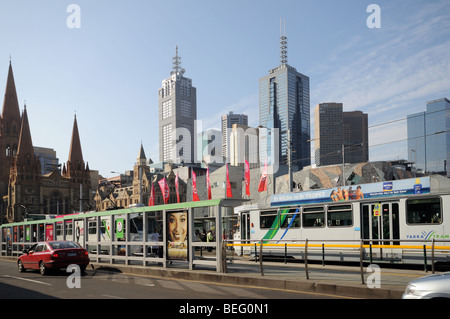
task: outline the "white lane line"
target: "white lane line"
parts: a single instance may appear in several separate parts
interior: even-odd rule
[[[40,281],[24,278],[20,277],[5,275],[2,276],[9,278],[17,279],[25,281],[33,282],[34,283],[38,283],[40,284],[52,286],[52,284]]]

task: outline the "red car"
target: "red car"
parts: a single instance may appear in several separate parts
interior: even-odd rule
[[[41,274],[43,275],[47,274],[49,269],[54,269],[65,268],[72,264],[77,264],[83,273],[90,261],[87,251],[76,243],[72,241],[48,241],[46,242],[39,242],[27,250],[24,250],[23,254],[17,260],[19,272],[23,272],[27,269],[39,269]]]

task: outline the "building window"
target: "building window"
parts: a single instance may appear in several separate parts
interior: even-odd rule
[[[172,100],[169,100],[162,103],[162,118],[165,119],[166,119],[172,116]]]
[[[163,157],[164,161],[168,161],[169,160],[171,156],[172,142],[172,124],[168,124],[168,125],[163,126],[162,130],[163,150]]]

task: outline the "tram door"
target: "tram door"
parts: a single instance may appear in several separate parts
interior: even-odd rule
[[[362,238],[365,244],[382,245],[398,245],[400,241],[395,241],[400,239],[399,226],[399,206],[398,202],[377,202],[379,203],[362,204]],[[380,257],[388,258],[396,258],[396,250],[386,250],[378,249],[373,252],[380,255]]]
[[[240,223],[241,227],[240,226],[241,234],[241,243],[244,244],[249,244],[250,242],[250,213],[248,212],[242,212],[241,215],[241,219]],[[241,246],[242,250],[241,249],[241,254],[249,254],[250,248],[246,246]]]

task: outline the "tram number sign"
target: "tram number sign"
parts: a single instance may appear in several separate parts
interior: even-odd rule
[[[379,204],[375,204],[373,210],[373,216],[380,216],[381,210],[381,205]]]

